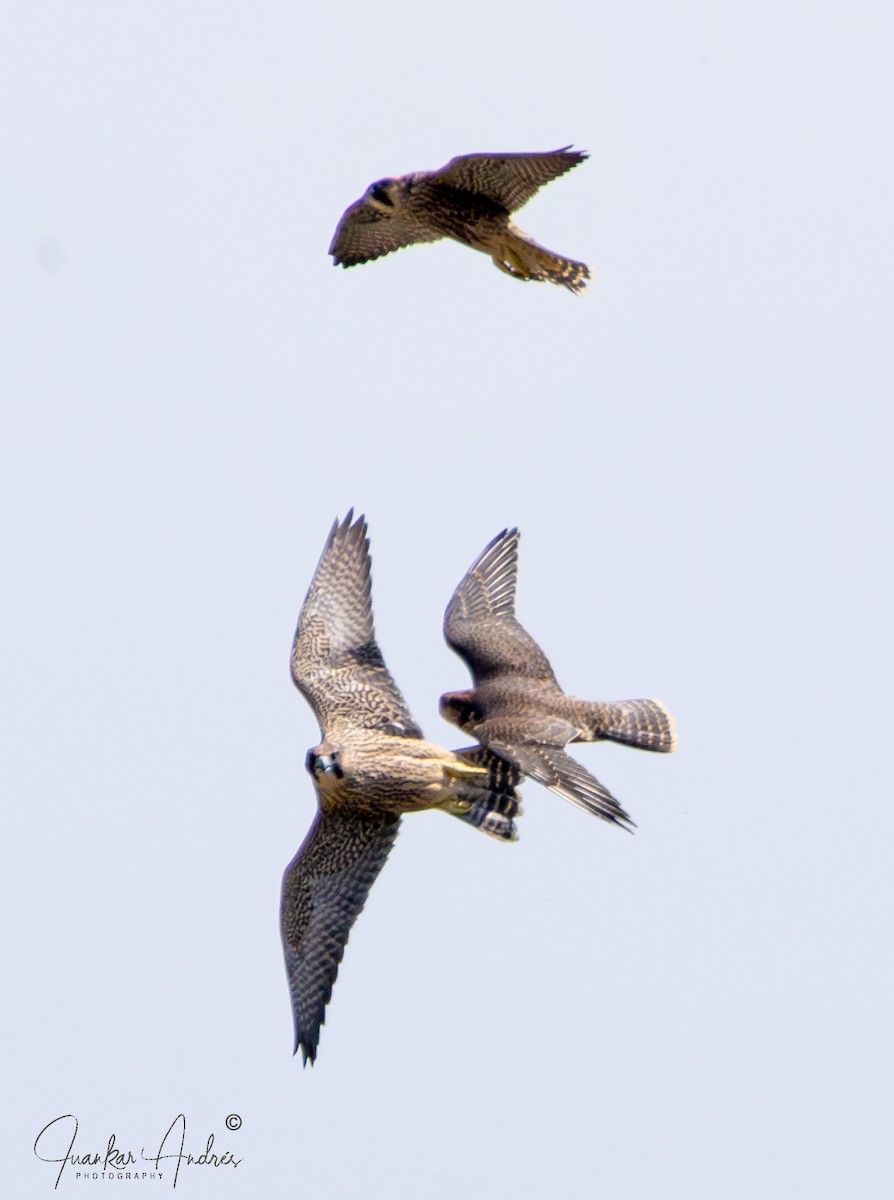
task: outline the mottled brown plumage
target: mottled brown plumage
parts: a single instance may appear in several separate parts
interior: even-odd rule
[[[292,680],[309,701],[321,727],[322,742],[308,752],[306,765],[317,787],[318,811],[307,837],[283,875],[281,929],[295,1028],[295,1050],[301,1047],[305,1063],[315,1059],[320,1029],[349,933],[389,853],[403,813],[437,807],[504,841],[516,838],[513,818],[520,813],[517,770],[478,746],[453,753],[426,741],[385,665],[374,635],[371,604],[370,563],[365,521],[349,512],[344,521],[334,523],[301,611],[291,653]]]
[[[456,590],[445,612],[444,631],[447,642],[469,664],[476,687],[441,696],[441,714],[520,770],[582,808],[618,825],[634,824],[607,789],[563,750],[569,742],[610,740],[658,752],[670,752],[675,746],[672,719],[662,704],[653,700],[631,700],[604,703],[580,701],[563,693],[542,650],[517,621],[514,610],[519,532],[514,528],[497,535],[474,562]]]
[[[442,169],[377,180],[342,216],[329,249],[335,264],[348,267],[378,258],[406,245],[435,241],[448,237],[490,255],[498,268],[513,277],[525,280],[547,280],[577,292],[585,289],[589,276],[588,266],[545,250],[513,224],[509,216],[524,205],[544,184],[560,176],[585,159],[588,155],[565,147],[551,152],[526,154],[471,154],[453,158]]]

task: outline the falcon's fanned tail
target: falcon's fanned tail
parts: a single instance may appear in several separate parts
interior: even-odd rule
[[[675,749],[676,741],[671,715],[661,702],[647,699],[635,699],[617,702],[584,704],[584,719],[588,727],[586,734],[575,740],[585,741],[610,740],[634,747],[667,754]]]

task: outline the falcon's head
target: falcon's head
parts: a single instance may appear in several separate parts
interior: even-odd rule
[[[384,215],[392,215],[396,210],[399,203],[400,180],[392,178],[385,178],[373,183],[368,187],[364,197],[365,202]]]
[[[439,711],[444,718],[467,732],[473,733],[476,726],[481,719],[481,715],[474,702],[474,694],[471,690],[452,693],[446,693],[441,696],[439,703]]]
[[[341,780],[344,776],[344,771],[340,762],[340,751],[325,741],[318,746],[309,750],[306,757],[305,766],[314,779],[318,786],[326,787],[337,780]]]

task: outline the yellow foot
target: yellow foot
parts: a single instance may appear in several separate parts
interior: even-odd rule
[[[487,768],[458,760],[453,760],[444,763],[444,771],[450,776],[457,778],[467,778],[490,774]]]
[[[527,280],[531,278],[525,265],[519,256],[515,255],[511,250],[506,252],[505,259],[494,257],[492,261],[503,272],[514,278],[522,280]]]

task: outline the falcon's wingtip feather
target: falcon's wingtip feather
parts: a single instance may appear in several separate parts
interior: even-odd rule
[[[481,552],[470,570],[472,571],[489,559],[497,557],[499,552],[509,551],[511,547],[519,542],[521,534],[516,526],[504,528],[501,532],[494,536]]]
[[[346,541],[355,540],[362,541],[369,551],[368,524],[364,513],[360,513],[354,518],[354,506],[350,506],[343,518],[335,517],[328,537],[325,549],[330,550],[337,541]]]
[[[309,1065],[314,1066],[317,1052],[317,1041],[300,1037],[296,1041],[293,1055],[297,1054],[300,1047],[302,1058],[302,1067]]]

